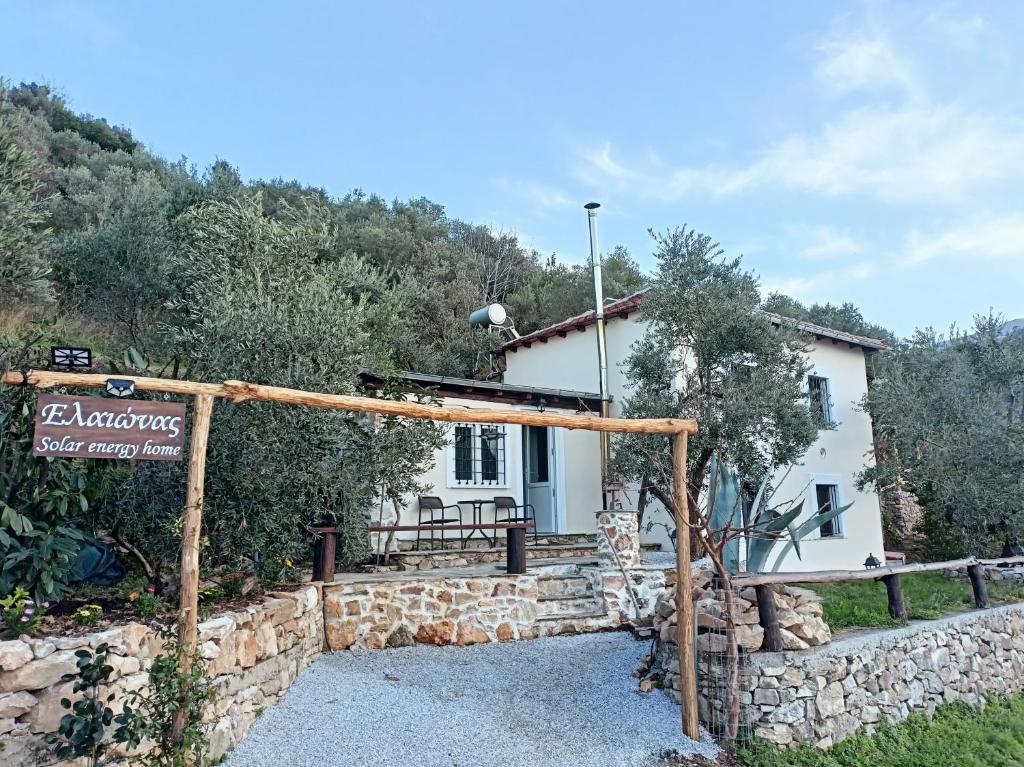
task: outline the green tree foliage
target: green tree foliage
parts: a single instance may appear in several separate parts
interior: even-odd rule
[[[93,491],[102,485],[102,475],[110,469],[110,462],[89,462],[63,458],[45,459],[32,456],[32,426],[35,416],[37,393],[32,389],[0,385],[0,593],[9,594],[18,586],[27,589],[38,604],[59,598],[68,592],[68,577],[83,536],[77,521],[96,499]],[[0,374],[9,369],[45,367],[44,356],[48,351],[50,337],[46,328],[33,328],[23,338],[0,337]]]
[[[875,364],[876,374],[864,403],[879,436],[878,465],[863,474],[863,481],[873,481],[881,490],[904,484],[925,504],[933,537],[949,553],[953,540],[965,554],[992,553],[1006,542],[1020,542],[1024,536],[1024,452],[1024,332],[1002,335],[998,317],[977,317],[971,333],[952,331],[947,341],[930,329],[918,332],[908,341],[880,355]]]
[[[154,326],[164,317],[166,304],[175,296],[179,285],[174,268],[175,243],[170,220],[172,205],[171,194],[154,171],[137,171],[125,166],[117,166],[101,181],[95,191],[96,210],[89,215],[90,221],[84,229],[63,236],[57,251],[56,264],[65,292],[78,308],[117,323],[127,341],[138,350],[145,351],[155,342]]]
[[[337,255],[337,229],[328,207],[315,197],[301,198],[297,206],[282,201],[278,217],[267,216],[259,194],[205,202],[189,210],[179,221],[184,249],[179,269],[186,287],[175,311],[171,342],[195,380],[239,379],[306,390],[339,393],[357,392],[360,371],[393,372],[392,341],[408,333],[408,320],[398,294],[378,270],[354,254]],[[257,561],[268,578],[280,573],[282,561],[308,554],[305,526],[328,521],[348,529],[346,559],[366,554],[365,513],[371,506],[389,457],[395,456],[388,439],[374,439],[374,423],[337,412],[266,404],[217,402],[211,427],[204,512],[207,563],[237,566],[244,557]],[[181,467],[146,464],[119,490],[117,502],[108,505],[108,526],[138,537],[135,542],[147,558],[163,562],[173,553],[184,483]],[[411,425],[401,460],[427,465],[438,439],[432,424]]]
[[[545,263],[542,269],[534,270],[509,300],[511,314],[517,321],[517,328],[523,334],[594,309],[593,275],[589,263],[572,265],[561,264],[552,256]],[[648,280],[625,248],[618,246],[602,258],[602,282],[605,298],[621,298],[632,294],[646,287]]]
[[[860,310],[853,304],[848,302],[838,306],[830,303],[821,304],[817,303],[807,306],[788,296],[778,293],[772,293],[764,299],[763,309],[788,317],[813,323],[834,329],[881,340],[891,343],[895,342],[895,335],[884,326],[866,321]]]
[[[11,117],[0,110],[0,292],[11,305],[18,301],[33,303],[52,298],[49,276],[50,269],[44,254],[44,249],[50,234],[46,201],[42,198],[43,184],[40,178],[40,164],[34,156],[16,143],[13,133]]]
[[[643,308],[649,331],[635,345],[624,367],[634,393],[624,403],[625,416],[695,418],[701,430],[691,437],[687,471],[691,504],[697,505],[711,459],[717,454],[737,468],[744,482],[756,484],[780,468],[797,462],[818,435],[801,387],[806,371],[804,338],[774,327],[763,313],[756,278],[742,269],[740,259],[727,259],[713,239],[684,227],[655,236],[657,267]],[[629,435],[615,441],[615,471],[653,494],[667,506],[671,498],[671,440],[661,436]]]

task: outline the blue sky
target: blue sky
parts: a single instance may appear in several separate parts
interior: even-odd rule
[[[171,159],[184,155],[201,167],[221,157],[238,166],[243,176],[297,178],[339,196],[356,187],[391,198],[428,197],[445,205],[451,215],[518,233],[528,245],[573,262],[586,257],[584,201],[602,201],[601,244],[625,244],[645,268],[653,264],[647,230],[687,224],[712,235],[762,277],[763,284],[806,301],[851,301],[901,334],[927,324],[942,328],[991,309],[1011,317],[1024,316],[1024,51],[1024,3],[680,3],[527,2],[505,3],[16,2],[0,1],[7,32],[0,47],[0,77],[47,82],[67,94],[73,107],[126,125],[155,151]]]

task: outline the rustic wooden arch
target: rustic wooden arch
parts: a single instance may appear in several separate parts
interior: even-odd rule
[[[195,399],[188,469],[182,540],[178,629],[181,667],[189,667],[197,649],[199,557],[206,456],[209,428],[215,398],[224,398],[236,403],[259,401],[435,421],[530,425],[615,433],[661,434],[673,437],[674,512],[678,531],[689,529],[689,513],[686,486],[686,471],[688,436],[697,432],[697,422],[687,419],[638,419],[606,418],[585,414],[570,414],[501,409],[451,408],[410,402],[310,392],[231,380],[218,384],[146,377],[116,376],[133,381],[136,390],[191,396]],[[677,635],[682,703],[682,731],[695,741],[700,738],[697,703],[689,534],[677,534]],[[9,372],[3,375],[3,383],[45,389],[59,386],[104,389],[109,375],[32,370],[24,372]]]

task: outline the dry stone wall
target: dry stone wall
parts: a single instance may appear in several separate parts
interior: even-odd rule
[[[781,585],[775,591],[774,596],[785,649],[798,650],[831,642],[831,631],[822,618],[823,609],[820,598],[813,591]],[[697,650],[706,653],[724,653],[727,647],[724,594],[711,586],[712,570],[703,570],[693,575],[694,618],[697,630]],[[764,640],[754,588],[747,588],[734,595],[736,614],[735,642],[745,651],[751,653],[759,651]],[[675,590],[674,586],[666,589],[659,597],[653,624],[660,634],[663,645],[672,644],[666,651],[675,654],[676,628]]]
[[[236,745],[262,710],[275,703],[299,673],[323,651],[324,625],[321,592],[316,584],[295,591],[273,593],[261,603],[236,611],[219,615],[199,625],[200,648],[215,695],[206,715],[214,759]],[[30,639],[26,637],[0,643],[0,763],[8,767],[55,764],[43,740],[44,734],[55,730],[65,710],[60,707],[61,697],[72,697],[72,682],[60,682],[62,675],[76,671],[75,651],[82,648],[92,649],[104,642],[110,646],[109,662],[114,669],[110,691],[117,695],[112,707],[119,712],[121,699],[129,690],[142,689],[147,684],[147,670],[161,650],[161,640],[148,626],[134,624],[79,636]],[[132,764],[129,757],[122,764]]]
[[[357,647],[376,649],[421,643],[439,645],[457,644],[464,645],[534,638],[536,630],[538,586],[536,575],[470,578],[450,577],[431,578],[427,577],[395,581],[364,581],[326,585],[324,598],[326,640],[329,650],[342,650]]]
[[[881,721],[899,722],[915,711],[932,712],[938,704],[961,701],[971,705],[983,705],[985,695],[1019,693],[1024,687],[1024,606],[1017,605],[972,612],[940,620],[917,623],[907,628],[863,634],[804,652],[767,653],[751,656],[750,671],[742,692],[743,715],[756,734],[783,746],[810,742],[824,749],[860,730],[872,732]]]

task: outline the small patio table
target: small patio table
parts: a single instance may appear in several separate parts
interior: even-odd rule
[[[473,525],[483,525],[482,515],[484,504],[494,504],[494,499],[469,499],[465,500],[457,501],[458,504],[468,504],[472,506]],[[489,548],[493,548],[496,544],[497,533],[493,538],[488,537],[482,528],[473,528],[464,540],[464,544],[472,538],[475,533],[479,532],[487,543]]]

